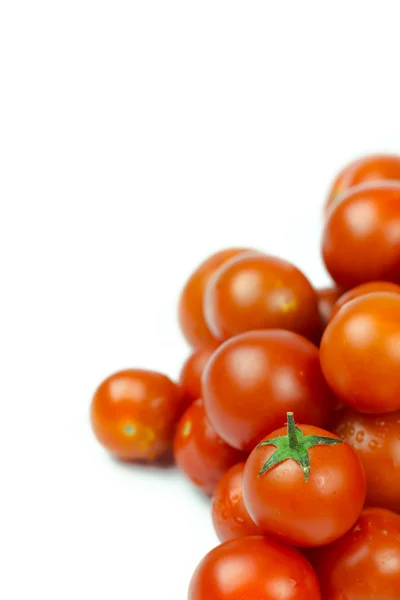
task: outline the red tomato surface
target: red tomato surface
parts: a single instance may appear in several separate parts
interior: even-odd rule
[[[202,396],[202,386],[201,382],[202,376],[205,366],[217,347],[217,345],[197,350],[192,353],[185,362],[180,373],[179,382],[184,393],[188,405]]]
[[[339,412],[336,422],[333,426],[333,431],[353,447],[356,451],[365,471],[367,483],[367,503],[371,506],[377,506],[387,508],[400,513],[400,411],[382,415],[365,415],[348,408]]]
[[[350,163],[339,173],[334,182],[326,202],[325,209],[327,211],[332,206],[334,202],[339,200],[340,196],[350,188],[362,183],[389,180],[400,180],[400,156],[392,155],[369,155],[361,158]]]
[[[241,537],[252,535],[260,535],[262,532],[258,526],[252,521],[244,504],[242,492],[242,484],[245,462],[241,462],[231,468],[222,476],[214,492],[212,504],[212,519],[215,531],[220,541],[222,542]]]
[[[202,489],[206,494],[212,494],[218,482],[224,473],[232,466],[243,459],[245,455],[227,444],[218,436],[205,414],[203,402],[200,398],[186,410],[178,424],[175,434],[173,447],[175,460],[177,465],[195,485]]]
[[[246,507],[252,519],[264,532],[279,538],[282,542],[304,547],[322,546],[339,538],[351,528],[360,514],[364,504],[366,489],[365,476],[360,461],[355,452],[346,442],[333,445],[317,445],[308,450],[310,465],[309,478],[307,482],[303,468],[293,459],[289,458],[260,474],[265,462],[278,450],[274,444],[255,448],[246,462],[243,480],[243,495]],[[305,436],[312,435],[339,439],[337,436],[317,427],[305,425],[296,426]],[[286,436],[288,430],[284,427],[268,435],[263,441],[278,437]]]
[[[330,211],[325,225],[322,248],[325,264],[331,276],[338,285],[350,288],[365,282],[381,280],[400,282],[400,182],[361,185],[350,189],[340,202]]]
[[[318,302],[318,306],[322,328],[324,329],[329,321],[334,307],[339,299],[344,293],[344,289],[336,286],[332,286],[330,287],[322,288],[316,290]]]
[[[398,600],[400,596],[400,516],[388,510],[376,508],[369,508],[364,511],[350,532],[340,539],[328,546],[319,549],[311,558],[321,582],[323,600]]]
[[[388,292],[400,294],[400,286],[394,283],[382,281],[377,281],[375,282],[370,282],[362,284],[342,294],[335,304],[331,313],[330,320],[334,317],[343,305],[344,305],[349,301],[372,292]]]
[[[253,253],[240,255],[226,264],[215,272],[207,287],[204,299],[204,314],[208,326],[217,339],[224,340],[244,332],[259,329],[284,329],[296,332],[311,338],[315,336],[319,326],[319,317],[316,293],[307,278],[291,263],[274,257]]]
[[[321,373],[318,349],[309,341],[295,333],[279,330],[265,330],[246,333],[231,339],[220,346],[208,363],[203,376],[203,391],[206,411],[215,429],[226,442],[235,447],[250,452],[265,435],[286,423],[286,411],[294,411],[299,421],[305,421],[318,426],[323,426],[329,418],[333,403],[333,397]]]
[[[103,381],[93,396],[91,410],[91,419],[94,432],[99,441],[111,453],[123,460],[153,460],[163,455],[171,448],[174,428],[184,408],[184,399],[181,389],[166,376],[156,372],[132,369],[118,372]]]
[[[183,334],[190,345],[197,348],[213,345],[216,341],[210,331],[204,319],[203,312],[203,299],[206,286],[215,271],[225,262],[237,255],[246,251],[245,249],[235,248],[231,248],[216,253],[212,255],[199,265],[186,282],[180,297],[178,311],[179,322]]]
[[[319,585],[316,575],[308,561],[295,549],[280,544],[265,537],[253,536],[228,541],[209,552],[197,567],[190,584],[188,595],[188,600],[321,600]]]
[[[367,413],[385,413],[400,409],[400,295],[391,293],[375,292],[357,298],[344,305],[328,326],[322,338],[320,350],[321,366],[327,382],[338,398],[356,410]]]

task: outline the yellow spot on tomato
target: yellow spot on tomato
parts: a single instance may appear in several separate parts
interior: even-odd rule
[[[296,309],[297,304],[295,299],[293,299],[289,301],[282,300],[281,307],[282,311],[285,313],[292,311]]]
[[[123,424],[122,431],[124,435],[130,438],[134,441],[138,448],[143,450],[149,447],[155,441],[156,437],[154,430],[151,428],[136,422],[131,422]]]
[[[187,422],[183,425],[182,432],[182,436],[187,437],[190,435],[192,428],[192,422],[190,421],[185,421]]]
[[[125,424],[123,428],[123,432],[126,436],[133,437],[135,436],[137,432],[137,428],[134,424],[128,423],[129,424]]]

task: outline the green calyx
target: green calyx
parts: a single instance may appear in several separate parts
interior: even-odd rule
[[[295,424],[293,412],[287,412],[287,435],[275,437],[260,443],[256,448],[272,445],[276,447],[276,450],[264,464],[258,475],[259,478],[270,469],[276,465],[290,458],[297,462],[302,467],[306,483],[308,481],[311,469],[308,450],[314,446],[325,445],[332,445],[344,443],[340,439],[314,435],[305,435]]]

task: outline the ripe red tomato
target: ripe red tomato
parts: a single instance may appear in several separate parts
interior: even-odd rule
[[[367,503],[371,506],[378,506],[400,512],[400,411],[382,415],[368,415],[359,413],[348,408],[338,412],[337,420],[333,427],[333,431],[353,447],[356,451],[365,471],[367,483]]]
[[[306,558],[296,549],[288,547],[262,536],[251,536],[228,541],[213,549],[199,564],[191,580],[187,600],[321,600],[319,584],[315,573]]]
[[[181,293],[178,310],[179,321],[182,332],[189,344],[195,348],[199,348],[212,345],[216,342],[207,325],[204,319],[203,312],[203,299],[206,286],[216,270],[225,262],[237,255],[246,251],[245,249],[235,248],[231,248],[213,254],[197,267],[187,281]]]
[[[374,282],[369,282],[358,286],[342,294],[335,304],[331,313],[330,320],[335,316],[342,306],[351,300],[373,292],[390,292],[400,294],[400,286],[391,282],[379,281]]]
[[[339,399],[360,412],[371,413],[385,413],[400,409],[400,295],[391,293],[375,292],[357,298],[343,306],[327,327],[321,342],[320,353],[321,366],[327,382]]]
[[[244,504],[242,492],[242,484],[245,462],[241,462],[230,468],[221,478],[214,492],[212,504],[212,519],[215,531],[220,541],[222,542],[241,537],[252,535],[259,535],[263,533],[258,526],[252,521]]]
[[[351,189],[329,213],[324,229],[322,250],[326,267],[336,283],[345,287],[350,288],[365,282],[380,280],[400,282],[400,182],[387,182],[360,186]]]
[[[324,330],[329,321],[334,307],[339,299],[344,293],[344,289],[336,286],[322,288],[316,290],[318,302],[318,306],[322,327]]]
[[[218,482],[224,473],[232,466],[243,459],[245,455],[227,444],[218,436],[205,414],[203,402],[200,398],[186,410],[178,424],[175,434],[173,447],[176,464],[196,486],[200,487],[205,493],[212,494]]]
[[[240,255],[227,263],[216,272],[207,287],[204,299],[204,314],[208,326],[217,339],[224,340],[241,333],[252,330],[277,328],[290,330],[312,338],[316,335],[319,325],[319,318],[316,292],[303,274],[289,262],[270,256],[253,253]]]
[[[364,511],[352,529],[342,538],[330,545],[320,549],[311,558],[320,580],[322,593],[324,600],[397,600],[400,596],[400,516],[388,510],[376,508],[369,508]]]
[[[294,411],[300,420],[322,427],[329,418],[333,403],[333,397],[321,373],[318,349],[309,341],[295,333],[279,330],[265,330],[246,333],[231,339],[220,346],[208,363],[203,376],[203,389],[206,412],[219,435],[228,443],[234,447],[250,452],[263,436],[286,423],[286,413],[290,410]]]
[[[192,353],[185,362],[181,370],[179,381],[184,393],[188,405],[202,396],[202,390],[201,379],[205,366],[217,347],[217,345],[214,346],[197,350]]]
[[[365,476],[360,462],[354,450],[337,436],[319,428],[307,425],[295,426],[292,414],[288,412],[288,425],[268,435],[251,453],[246,463],[243,480],[243,495],[246,507],[252,519],[266,533],[278,538],[283,542],[304,547],[311,547],[325,545],[344,535],[353,525],[360,514],[364,504],[366,489]]]
[[[339,173],[334,182],[331,190],[326,202],[325,208],[326,212],[340,196],[350,188],[362,183],[389,180],[400,180],[400,156],[392,155],[370,155],[354,161],[348,165]]]
[[[91,419],[94,432],[99,441],[110,452],[122,460],[153,460],[163,455],[171,448],[174,429],[184,407],[183,391],[166,376],[156,372],[130,369],[118,372],[107,378],[99,387],[93,397],[91,409]]]

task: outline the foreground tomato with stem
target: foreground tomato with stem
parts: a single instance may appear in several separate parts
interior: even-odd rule
[[[262,536],[251,536],[225,542],[208,553],[198,566],[193,576],[189,587],[188,600],[321,600],[319,583],[314,570],[306,559],[299,551]]]
[[[263,533],[258,526],[253,522],[245,506],[242,491],[242,485],[245,462],[241,462],[230,468],[221,478],[214,492],[212,504],[212,519],[214,528],[219,539],[222,542],[241,537],[252,535],[259,535]]]
[[[245,458],[244,454],[225,443],[216,433],[205,413],[202,399],[197,399],[184,413],[176,428],[173,446],[175,461],[177,465],[193,483],[207,494],[212,494],[218,482],[224,473],[232,466]]]
[[[211,422],[220,436],[233,447],[250,452],[263,437],[286,422],[286,413],[290,410],[295,411],[300,421],[323,427],[328,420],[333,406],[333,397],[322,375],[320,366],[318,349],[309,341],[294,333],[281,330],[265,330],[249,332],[231,339],[220,346],[209,361],[203,375],[203,392],[206,411]]]
[[[321,584],[322,597],[326,600],[397,600],[400,596],[400,516],[388,510],[377,508],[369,508],[364,510],[354,526],[344,537],[329,545],[314,552],[310,556],[312,563],[315,567]]]
[[[323,546],[339,538],[351,528],[361,512],[365,500],[366,488],[365,477],[362,466],[354,450],[337,436],[322,429],[307,425],[295,425],[293,413],[287,413],[287,427],[279,429],[268,436],[253,450],[246,463],[243,481],[243,495],[246,507],[252,519],[266,533],[278,538],[283,542],[303,547]]]
[[[386,292],[375,292],[357,298],[345,304],[329,324],[322,338],[320,350],[321,366],[327,382],[338,398],[343,402],[360,412],[376,414],[400,410],[400,295]]]
[[[123,460],[154,460],[164,455],[172,446],[173,435],[176,424],[184,409],[185,401],[181,389],[165,375],[152,371],[130,369],[113,374],[103,382],[95,392],[91,407],[91,419],[94,432],[99,441],[110,453]]]
[[[400,286],[394,283],[382,281],[375,281],[361,284],[344,293],[338,298],[333,307],[329,319],[330,322],[333,318],[344,305],[350,301],[370,293],[377,292],[386,292],[400,294]]]

